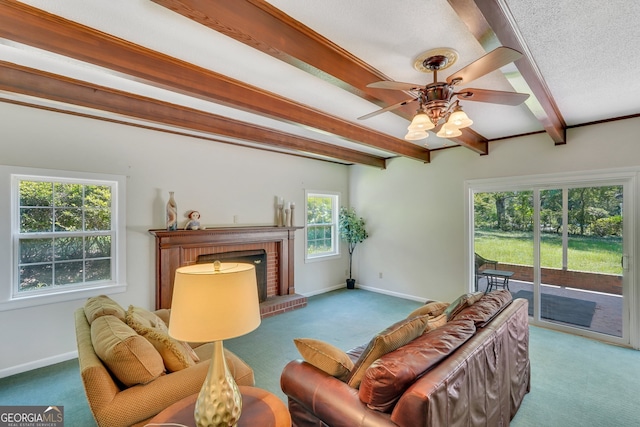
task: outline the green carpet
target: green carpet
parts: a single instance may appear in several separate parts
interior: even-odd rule
[[[636,403],[640,392],[640,352],[605,344],[580,337],[535,327],[530,327],[530,354],[532,366],[532,391],[526,397],[510,426],[519,427],[566,427],[639,426],[640,408]],[[257,330],[248,335],[224,342],[225,346],[236,353],[251,365],[255,371],[257,386],[269,390],[284,399],[279,383],[280,372],[288,361],[299,357],[292,340],[296,337],[313,337],[327,341],[345,350],[367,342],[377,332],[405,316],[420,305],[416,302],[361,290],[346,289],[311,297],[307,307],[265,319]],[[64,405],[67,427],[95,426],[88,408],[79,376],[77,360],[62,363],[0,380],[0,405]]]

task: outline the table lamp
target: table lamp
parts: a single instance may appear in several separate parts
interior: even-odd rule
[[[169,330],[169,335],[178,340],[190,342],[213,342],[214,346],[208,374],[197,399],[194,412],[197,427],[208,427],[235,426],[240,416],[242,403],[237,384],[228,369],[223,352],[223,340],[240,336],[250,332],[257,328],[261,321],[255,269],[254,265],[239,263],[216,263],[199,264],[177,268],[175,276]]]

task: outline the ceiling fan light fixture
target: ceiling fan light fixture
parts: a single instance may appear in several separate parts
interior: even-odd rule
[[[457,129],[464,128],[471,126],[473,122],[462,109],[462,107],[458,104],[454,109],[454,110],[449,117],[447,123],[450,126],[456,127]]]
[[[408,127],[409,132],[418,131],[426,131],[434,128],[435,126],[429,117],[424,111],[420,111],[413,118],[411,123]]]
[[[448,138],[457,137],[462,135],[462,133],[458,128],[451,126],[447,121],[441,128],[439,132],[438,130],[437,136],[443,138]]]
[[[418,130],[416,131],[410,131],[404,136],[405,140],[414,141],[418,140],[425,139],[428,137],[428,133],[426,131],[422,130]]]

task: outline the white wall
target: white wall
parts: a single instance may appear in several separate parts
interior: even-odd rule
[[[567,145],[555,146],[546,135],[535,135],[491,143],[489,156],[480,156],[462,147],[433,153],[431,164],[425,164],[405,159],[395,159],[385,171],[356,166],[351,170],[350,181],[351,203],[367,221],[371,237],[356,248],[355,276],[362,286],[397,295],[451,301],[468,290],[466,267],[464,181],[471,179],[502,177],[640,166],[640,118],[626,120],[577,128],[567,131]]]
[[[173,135],[3,103],[0,103],[0,164],[75,171],[89,171],[127,176],[127,292],[112,296],[125,307],[131,304],[153,309],[155,296],[154,257],[154,240],[147,230],[153,228],[163,228],[165,207],[169,191],[174,191],[180,214],[189,209],[199,209],[203,226],[232,224],[236,214],[240,224],[274,224],[273,202],[275,195],[296,203],[296,225],[304,225],[304,189],[340,192],[346,201],[348,197],[348,167],[335,164]],[[85,301],[77,301],[0,312],[0,341],[4,344],[0,355],[0,377],[74,357],[76,348],[73,311]],[[348,260],[345,256],[337,260],[304,264],[304,233],[300,230],[296,232],[295,275],[296,292],[304,294],[315,294],[344,282]]]

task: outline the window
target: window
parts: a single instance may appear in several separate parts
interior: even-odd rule
[[[638,335],[632,333],[628,319],[633,319],[638,308],[633,299],[634,270],[629,267],[637,234],[634,230],[636,182],[640,170],[633,168],[594,171],[467,181],[469,212],[468,234],[469,254],[476,252],[486,258],[497,260],[497,269],[512,273],[508,288],[515,298],[525,298],[529,300],[530,323],[591,337],[618,344],[637,347]],[[484,290],[484,283],[481,278],[479,290]]]
[[[338,232],[338,218],[339,195],[334,193],[318,192],[306,192],[306,260],[321,259],[325,259],[327,257],[339,255]]]
[[[80,298],[122,288],[124,281],[124,177],[18,168],[0,167],[0,178],[10,183],[10,195],[0,189],[0,196],[11,200],[11,216],[10,238],[5,239],[11,244],[7,280],[9,287],[0,291],[0,309],[13,308]]]

